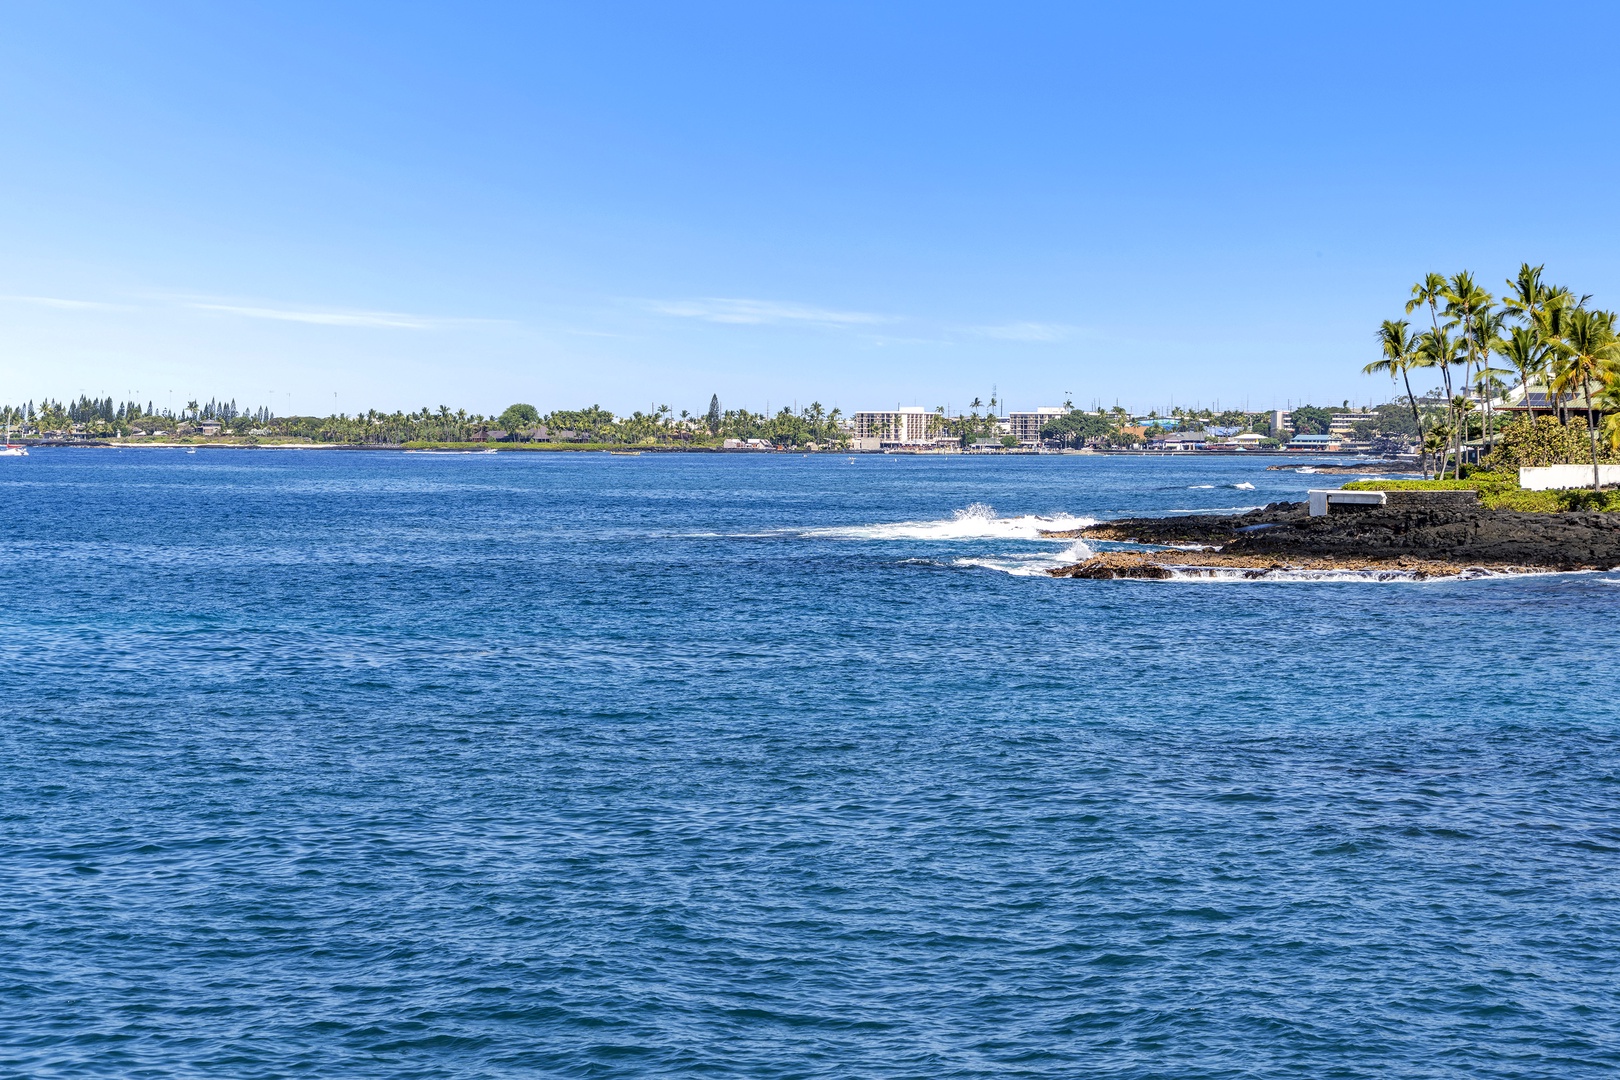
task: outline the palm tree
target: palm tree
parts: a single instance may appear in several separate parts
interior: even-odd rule
[[[1409,314],[1421,306],[1427,306],[1431,315],[1431,333],[1437,335],[1441,332],[1438,320],[1438,304],[1445,296],[1448,286],[1447,280],[1441,274],[1430,272],[1412,287],[1410,299],[1406,302],[1405,311]],[[1444,394],[1449,403],[1452,396],[1451,382],[1448,365],[1441,365]],[[1428,363],[1421,363],[1417,366],[1434,366]]]
[[[1555,382],[1558,392],[1580,388],[1585,398],[1593,469],[1593,491],[1601,491],[1597,430],[1594,399],[1596,387],[1608,382],[1620,358],[1620,344],[1615,335],[1616,313],[1578,307],[1569,313],[1563,340],[1564,353]]]
[[[1454,405],[1449,395],[1450,385],[1449,366],[1460,362],[1461,344],[1450,337],[1445,328],[1438,328],[1424,333],[1420,336],[1416,360],[1413,366],[1424,367],[1439,367],[1443,375],[1448,394],[1448,431],[1456,432]],[[1441,476],[1443,480],[1444,461],[1442,457]],[[1460,467],[1460,450],[1458,455]]]
[[[1413,286],[1411,299],[1406,302],[1405,311],[1409,314],[1417,308],[1426,305],[1431,313],[1431,331],[1438,334],[1439,330],[1438,317],[1438,302],[1444,298],[1448,283],[1442,275],[1431,272]],[[1450,396],[1449,373],[1445,377],[1446,393]]]
[[[1471,321],[1471,332],[1479,357],[1479,369],[1471,384],[1482,393],[1484,417],[1483,431],[1488,449],[1492,444],[1492,402],[1494,397],[1495,375],[1506,374],[1502,369],[1489,368],[1489,360],[1492,354],[1499,354],[1503,346],[1502,332],[1505,328],[1506,313],[1502,311],[1492,311],[1487,308],[1476,312]]]
[[[1530,382],[1532,375],[1541,371],[1546,361],[1546,349],[1534,327],[1513,327],[1498,349],[1498,354],[1510,363],[1519,376],[1530,423],[1533,427],[1536,419],[1530,397]]]
[[[1475,336],[1475,318],[1493,306],[1494,299],[1477,284],[1468,271],[1460,271],[1449,280],[1443,294],[1446,301],[1445,312],[1448,316],[1447,329],[1463,328],[1464,366],[1463,389],[1465,397],[1472,380],[1473,365],[1481,347]],[[1462,442],[1467,436],[1467,424],[1459,422],[1457,449],[1459,471],[1462,452]]]
[[[1377,335],[1384,358],[1364,366],[1364,373],[1370,374],[1386,370],[1393,380],[1398,373],[1404,384],[1408,400],[1411,405],[1420,445],[1424,436],[1421,415],[1410,386],[1408,371],[1417,361],[1419,341],[1409,333],[1409,324],[1404,320],[1383,320]],[[1428,465],[1426,455],[1423,459],[1424,478],[1428,479]]]
[[[1604,418],[1604,427],[1611,451],[1620,452],[1620,371],[1612,368],[1608,372],[1608,378],[1599,396],[1599,402],[1608,415]]]
[[[1438,474],[1443,466],[1443,459],[1442,455],[1449,443],[1450,435],[1449,429],[1445,424],[1441,424],[1430,430],[1424,438],[1422,445],[1425,459],[1431,456],[1435,457],[1435,470]]]
[[[1561,396],[1553,384],[1555,370],[1566,350],[1563,340],[1570,313],[1583,308],[1590,296],[1583,296],[1578,301],[1567,287],[1558,286],[1552,288],[1542,306],[1536,313],[1533,327],[1543,347],[1541,376],[1546,390],[1552,417],[1557,423]]]
[[[1534,316],[1552,290],[1542,282],[1543,265],[1532,267],[1527,263],[1523,263],[1516,277],[1505,281],[1511,291],[1503,297],[1504,308],[1512,315],[1520,319],[1527,325],[1534,321]]]

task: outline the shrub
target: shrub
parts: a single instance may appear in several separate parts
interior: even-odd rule
[[[1491,469],[1512,469],[1560,464],[1591,464],[1591,445],[1584,417],[1571,417],[1567,423],[1560,424],[1551,416],[1537,417],[1533,425],[1526,419],[1511,421],[1497,434],[1495,447],[1485,462]],[[1612,463],[1619,460],[1603,439],[1599,441],[1599,461]]]

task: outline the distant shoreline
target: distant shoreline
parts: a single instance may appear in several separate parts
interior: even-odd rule
[[[1305,459],[1329,464],[1348,460],[1365,461],[1373,455],[1331,451],[1258,448],[1238,450],[1154,450],[1118,448],[1042,449],[1027,447],[965,450],[932,448],[920,449],[859,450],[822,448],[735,448],[655,444],[587,443],[503,443],[377,444],[294,441],[241,441],[201,437],[188,441],[113,440],[105,439],[64,440],[18,439],[14,441],[30,448],[92,449],[96,448],[127,449],[338,450],[429,454],[542,453],[682,454],[752,455],[769,454],[840,456],[973,457],[1088,456],[1109,457],[1258,459],[1263,458]],[[1393,468],[1410,459],[1384,457]]]

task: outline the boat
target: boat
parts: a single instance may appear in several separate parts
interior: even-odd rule
[[[28,456],[28,451],[25,445],[11,443],[11,426],[8,422],[6,432],[6,439],[4,445],[0,449],[0,456],[15,457]]]

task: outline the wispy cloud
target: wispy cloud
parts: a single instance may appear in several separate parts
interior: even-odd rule
[[[448,320],[391,312],[343,310],[308,310],[198,301],[185,301],[183,306],[197,310],[215,312],[251,318],[332,326],[344,326],[391,329],[431,329],[444,325]]]
[[[677,301],[651,301],[646,305],[654,312],[675,317],[697,319],[708,322],[738,325],[797,324],[830,327],[868,326],[897,321],[894,317],[862,312],[839,311],[798,304],[740,298],[703,298]]]
[[[1001,340],[1038,343],[1065,341],[1081,333],[1080,328],[1064,324],[1033,322],[1014,322],[1005,324],[969,327],[966,332],[979,336]]]
[[[25,295],[0,295],[0,301],[72,310],[131,310],[128,305],[65,298]]]
[[[489,320],[442,318],[395,312],[329,308],[301,308],[237,302],[215,297],[156,296],[147,297],[137,304],[117,303],[45,296],[0,294],[0,302],[25,304],[67,310],[135,311],[161,309],[172,305],[188,309],[252,318],[319,325],[395,329],[421,330]]]

